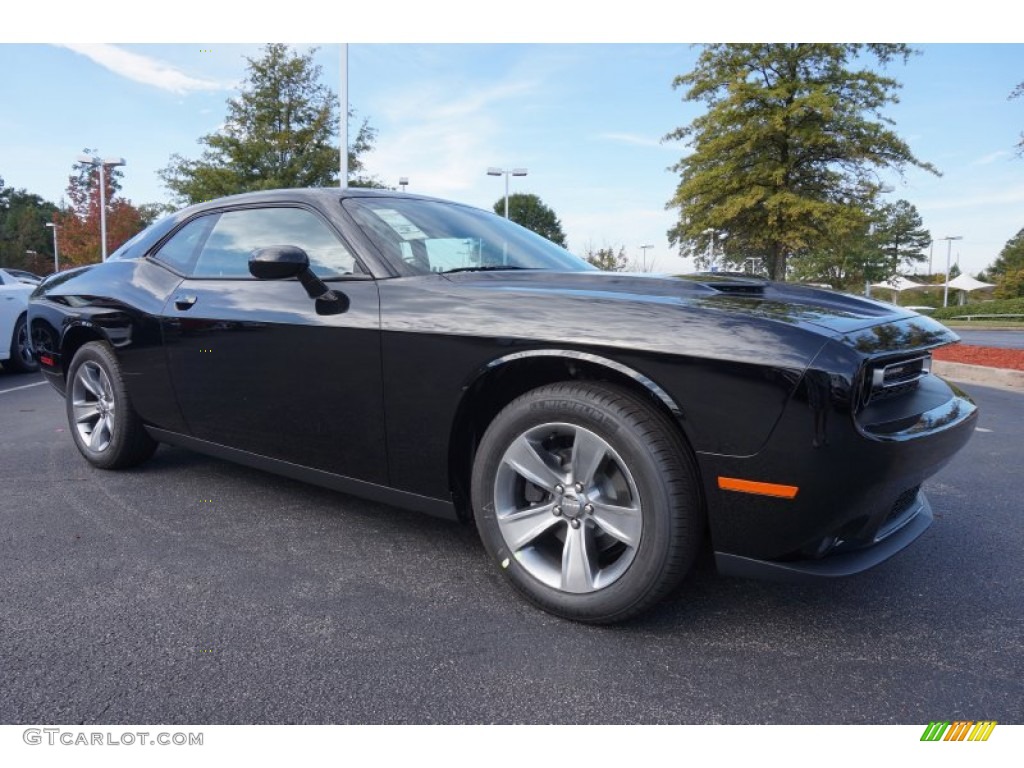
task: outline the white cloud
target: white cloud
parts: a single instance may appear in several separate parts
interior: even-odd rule
[[[129,51],[114,45],[104,44],[66,44],[61,46],[86,57],[95,63],[122,77],[180,95],[195,91],[210,91],[226,89],[227,85],[210,80],[195,78],[159,60]]]
[[[457,195],[480,185],[485,168],[506,160],[496,156],[495,147],[503,143],[500,138],[505,128],[497,115],[496,105],[528,94],[539,86],[535,82],[515,80],[461,93],[454,97],[451,90],[438,86],[418,86],[402,93],[390,95],[371,110],[387,119],[387,131],[382,130],[371,157],[369,171],[393,184],[399,175],[410,177],[410,191],[443,196]],[[519,163],[519,158],[508,158],[507,163]],[[422,180],[429,180],[429,189],[425,188]]]
[[[665,150],[666,149],[677,155],[678,155],[681,149],[676,142],[669,142],[663,143],[658,139],[642,135],[627,133],[603,133],[598,135],[598,138],[627,144],[634,146],[638,146]]]
[[[955,197],[944,197],[924,198],[917,204],[919,209],[935,211],[961,209],[988,209],[994,206],[1012,205],[1024,202],[1024,186],[1018,185],[1003,188],[997,191],[988,191],[977,193],[966,189],[960,190]]]
[[[1004,158],[1010,157],[1013,154],[1007,150],[999,150],[983,156],[972,162],[972,165],[987,165]]]
[[[585,209],[568,209],[559,214],[572,251],[580,255],[589,247],[599,248],[606,247],[617,249],[624,245],[629,259],[640,259],[642,251],[639,246],[648,244],[655,246],[644,254],[649,263],[653,263],[656,271],[677,271],[681,269],[679,261],[668,242],[667,231],[676,221],[677,213],[663,209],[634,207],[628,208],[609,208],[596,206],[593,211]]]

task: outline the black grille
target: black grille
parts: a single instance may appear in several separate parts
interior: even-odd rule
[[[909,509],[916,499],[920,486],[916,486],[901,493],[893,503],[885,522],[889,522],[897,518]]]
[[[929,374],[931,366],[931,354],[919,355],[901,360],[875,363],[867,368],[863,386],[862,405],[867,405],[871,402],[903,395],[916,390],[921,379]]]

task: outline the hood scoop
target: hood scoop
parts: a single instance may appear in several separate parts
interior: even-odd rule
[[[733,295],[744,295],[763,296],[769,281],[750,277],[740,273],[735,274],[723,273],[701,273],[699,277],[702,284],[718,292]]]

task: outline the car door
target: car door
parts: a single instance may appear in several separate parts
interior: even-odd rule
[[[274,205],[213,212],[190,220],[162,245],[153,257],[186,276],[163,308],[162,328],[170,375],[185,422],[194,438],[374,483],[387,483],[380,354],[378,287],[331,225],[314,210],[297,206]],[[254,249],[277,245],[297,246],[308,253],[312,271],[348,300],[345,312],[319,315],[317,304],[296,279],[259,281],[249,274],[248,261]]]
[[[17,319],[27,308],[28,297],[33,288],[0,271],[0,360],[4,360],[16,353],[12,347],[14,331]]]

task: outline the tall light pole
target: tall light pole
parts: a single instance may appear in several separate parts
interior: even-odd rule
[[[59,271],[58,242],[57,233],[58,227],[55,223],[47,222],[45,226],[52,229],[53,234],[54,256],[54,271],[55,273]]]
[[[947,259],[944,290],[943,307],[948,306],[948,284],[950,280],[950,274],[951,243],[955,240],[962,240],[963,236],[948,236],[938,239],[947,241]]]
[[[126,166],[125,158],[112,158],[102,159],[97,156],[82,155],[78,156],[77,161],[82,164],[89,165],[98,168],[100,183],[100,212],[101,234],[101,248],[102,262],[107,260],[106,209],[105,180],[104,168],[109,167]]]
[[[340,137],[339,180],[340,189],[346,189],[348,185],[349,168],[348,157],[348,44],[341,44],[339,96],[340,105],[339,128]]]
[[[528,175],[528,170],[524,168],[506,169],[502,169],[494,167],[487,168],[487,175],[492,176],[505,176],[504,216],[509,219],[509,175],[519,177]]]
[[[647,272],[646,251],[655,247],[651,244],[639,246],[642,254],[641,259],[641,271]]]
[[[724,240],[728,235],[727,233],[723,233],[717,236],[718,230],[711,228],[703,230],[703,234],[710,234],[708,250],[708,271],[715,271],[714,266],[715,255],[714,254],[715,249],[716,235],[719,240]]]

